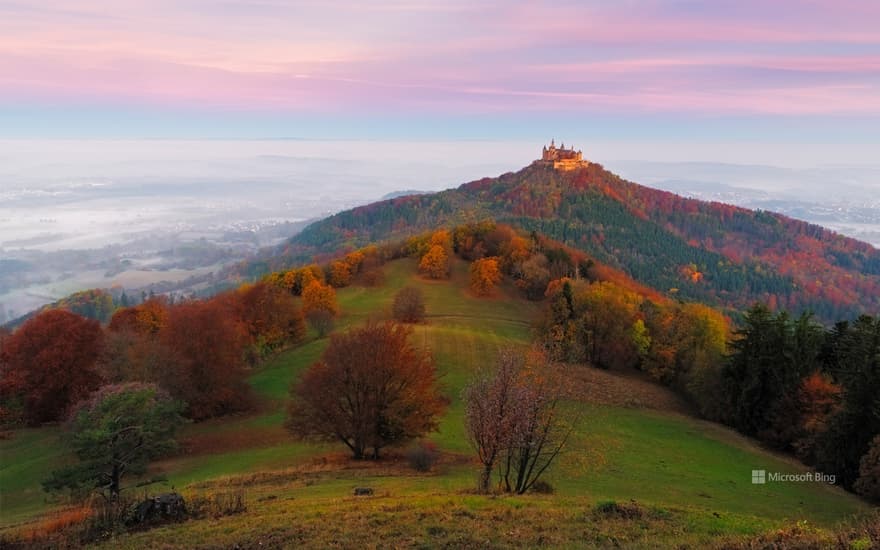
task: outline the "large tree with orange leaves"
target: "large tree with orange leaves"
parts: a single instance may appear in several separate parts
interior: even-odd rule
[[[312,312],[321,310],[326,311],[335,316],[338,312],[338,307],[336,299],[336,291],[330,286],[314,279],[303,291],[303,312],[307,316]]]
[[[408,341],[412,330],[404,325],[371,323],[366,326],[333,336],[321,359],[307,370],[299,384],[293,388],[287,426],[296,437],[340,441],[350,449],[355,459],[378,458],[382,449],[417,438],[437,428],[439,417],[448,402],[439,392],[435,365],[426,352],[415,349]]]
[[[485,296],[491,294],[494,288],[500,281],[502,277],[497,256],[475,260],[472,264],[470,270],[470,287],[473,292],[480,296]]]
[[[0,393],[4,402],[14,399],[20,399],[25,420],[32,425],[59,420],[67,414],[69,407],[87,396],[101,385],[102,381],[96,366],[103,347],[104,339],[99,323],[64,310],[48,310],[30,319],[18,330],[6,339],[3,346],[2,372],[0,376]]]
[[[432,245],[422,258],[419,264],[419,271],[425,275],[433,279],[439,279],[448,278],[450,271],[450,265],[449,256],[445,249],[439,245]]]

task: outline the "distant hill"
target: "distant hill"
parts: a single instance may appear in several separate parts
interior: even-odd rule
[[[585,251],[605,263],[624,271],[637,280],[671,296],[741,309],[758,300],[795,311],[813,310],[821,319],[830,320],[880,311],[880,251],[871,246],[821,227],[774,213],[691,199],[624,180],[595,163],[565,172],[537,164],[497,177],[480,179],[446,191],[394,198],[348,210],[312,224],[288,242],[276,257],[268,258],[264,267],[274,270],[346,247],[405,237],[441,225],[490,218],[545,235]]]
[[[381,200],[386,200],[412,195],[417,195],[426,194],[426,191],[418,190],[400,190],[398,191],[394,191],[386,194],[381,197]]]

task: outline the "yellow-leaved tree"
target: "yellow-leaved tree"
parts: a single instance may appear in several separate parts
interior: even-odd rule
[[[326,311],[333,315],[338,314],[338,307],[336,299],[336,292],[332,287],[317,280],[312,280],[305,288],[302,293],[303,303],[303,312],[307,317],[311,312],[322,311]]]
[[[448,278],[450,271],[450,267],[449,256],[446,250],[440,245],[435,245],[431,246],[426,254],[422,258],[419,265],[419,271],[432,279],[439,279]]]
[[[485,296],[491,294],[494,288],[502,278],[499,262],[497,257],[479,259],[473,262],[470,269],[470,287],[473,292],[480,296]]]

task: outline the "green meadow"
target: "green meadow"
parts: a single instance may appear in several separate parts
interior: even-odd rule
[[[599,547],[612,539],[634,547],[651,547],[651,541],[698,546],[717,537],[751,534],[797,524],[827,529],[870,508],[863,501],[837,488],[822,483],[751,483],[751,469],[793,473],[807,470],[791,459],[767,451],[729,429],[671,410],[579,401],[580,417],[576,434],[547,478],[556,491],[551,495],[489,497],[472,494],[477,474],[464,433],[461,391],[475,370],[491,366],[500,346],[527,346],[538,305],[519,298],[513,288],[500,288],[492,298],[476,298],[467,291],[467,265],[456,261],[451,281],[428,281],[417,276],[414,260],[398,260],[385,266],[386,281],[378,288],[349,287],[338,291],[341,312],[336,331],[357,325],[372,317],[386,318],[395,293],[405,285],[418,286],[425,294],[429,320],[414,327],[413,344],[431,351],[451,402],[437,432],[429,437],[445,454],[440,466],[431,474],[415,474],[401,459],[361,465],[345,462],[341,445],[296,442],[283,429],[289,386],[320,356],[328,341],[311,333],[305,343],[276,355],[253,372],[249,379],[259,404],[258,412],[186,426],[181,436],[182,452],[154,466],[168,480],[150,489],[156,493],[173,488],[185,493],[235,485],[247,486],[248,510],[240,515],[168,526],[110,541],[107,547],[186,545],[208,540],[218,546],[284,543],[344,546],[345,536],[372,533],[373,542],[411,540],[414,544],[459,546],[545,543],[557,547],[576,547],[579,539]],[[40,481],[66,458],[58,427],[16,431],[0,441],[0,514],[3,528],[14,529],[62,504],[41,492]],[[637,504],[646,512],[635,524],[593,514],[595,505],[610,501]],[[358,500],[351,496],[353,486],[373,486],[377,497]]]

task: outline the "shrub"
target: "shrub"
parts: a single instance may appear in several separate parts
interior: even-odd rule
[[[385,279],[385,275],[383,271],[380,267],[376,267],[363,271],[360,277],[361,284],[367,287],[377,287],[382,285]]]
[[[627,503],[619,503],[615,501],[603,501],[598,503],[594,509],[594,515],[609,518],[634,519],[642,518],[645,514],[644,509],[634,500]]]
[[[876,502],[880,501],[880,434],[873,439],[873,440],[866,454],[861,458],[859,471],[860,475],[854,485],[855,491],[866,498]]]
[[[78,525],[82,524],[92,517],[93,511],[91,507],[87,506],[79,506],[79,507],[68,509],[52,515],[42,521],[32,534],[32,538],[36,539],[40,536],[54,534]]]
[[[423,293],[419,289],[412,287],[405,287],[396,294],[392,307],[393,317],[400,322],[411,323],[416,323],[424,320],[426,312],[426,308]]]
[[[407,451],[406,457],[410,467],[419,472],[426,472],[430,471],[440,458],[440,454],[435,444],[431,442],[420,442],[417,446]]]
[[[317,332],[319,337],[323,338],[333,330],[334,326],[334,318],[333,314],[326,310],[321,309],[310,311],[307,317],[309,325]]]
[[[533,483],[530,489],[531,492],[539,494],[553,494],[555,491],[554,487],[548,482],[544,480],[539,480]]]

